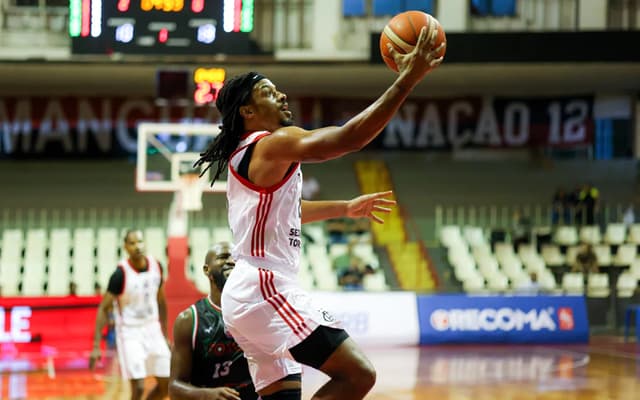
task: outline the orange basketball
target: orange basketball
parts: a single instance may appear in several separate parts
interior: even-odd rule
[[[439,22],[432,16],[426,13],[419,11],[406,11],[395,16],[387,23],[381,35],[380,42],[380,49],[382,57],[388,67],[397,72],[398,70],[397,66],[387,47],[387,43],[391,43],[396,51],[405,54],[411,52],[417,42],[422,27],[426,27],[429,33],[430,27],[434,24],[438,32],[433,48],[437,48],[446,38],[444,30]],[[442,50],[439,56],[444,56],[446,50],[446,46]]]

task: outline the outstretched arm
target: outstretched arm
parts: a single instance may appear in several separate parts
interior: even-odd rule
[[[192,336],[192,330],[193,316],[191,310],[187,309],[182,312],[176,319],[173,330],[174,336],[174,343],[171,356],[171,365],[169,387],[169,394],[171,399],[178,400],[240,400],[238,392],[233,389],[225,387],[213,388],[200,388],[190,384],[192,369],[192,361],[193,353],[191,340]]]
[[[437,48],[433,48],[438,32],[435,26],[430,30],[423,28],[413,52],[402,54],[390,50],[400,71],[396,80],[375,102],[340,127],[332,126],[309,131],[294,126],[281,128],[263,139],[256,145],[253,158],[267,162],[284,164],[285,171],[291,162],[318,162],[336,158],[361,149],[373,140],[384,128],[416,85],[423,79],[425,75],[443,60],[438,57],[445,43]]]
[[[319,201],[302,201],[302,224],[341,217],[358,218],[368,218],[379,223],[384,223],[384,220],[373,212],[388,213],[392,210],[389,208],[397,203],[393,200],[389,198],[393,195],[393,191],[387,191],[359,196],[351,200]]]

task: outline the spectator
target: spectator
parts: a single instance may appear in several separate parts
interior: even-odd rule
[[[96,282],[94,285],[94,295],[99,296],[103,295],[102,294],[102,289],[100,283]]]
[[[352,256],[350,263],[347,267],[339,271],[338,280],[339,285],[345,289],[350,290],[359,290],[363,289],[363,280],[365,272],[365,266],[363,266],[359,258]]]
[[[353,243],[349,242],[347,246],[347,252],[337,255],[333,260],[333,267],[334,271],[341,271],[347,269],[352,263],[352,258],[354,257],[353,252]]]
[[[516,210],[513,215],[511,237],[515,252],[517,252],[520,244],[526,244],[531,242],[531,221],[529,217],[524,215],[518,210]]]
[[[633,204],[630,204],[624,212],[622,219],[623,224],[628,228],[631,225],[635,223],[635,214]]]
[[[582,223],[583,214],[581,209],[581,205],[579,199],[581,188],[578,186],[572,191],[566,194],[566,203],[569,209],[569,223],[572,224],[578,223]]]
[[[326,224],[326,228],[329,238],[329,244],[340,243],[347,243],[347,228],[345,220],[340,218],[335,219],[327,220]]]
[[[583,249],[576,255],[576,261],[572,269],[572,272],[580,272],[584,274],[585,278],[590,273],[595,273],[599,272],[598,267],[598,262],[597,257],[595,253],[591,244],[583,245]]]
[[[585,214],[582,216],[583,220],[578,222],[583,222],[587,225],[595,225],[595,214],[597,210],[599,201],[599,193],[598,189],[587,183],[588,184],[584,184],[579,194],[579,203],[581,210]]]
[[[563,188],[558,188],[553,197],[552,202],[552,224],[555,225],[561,223],[566,224],[570,224],[571,214],[571,206],[569,197]]]
[[[529,276],[529,280],[523,283],[516,288],[516,293],[522,295],[537,295],[541,293],[541,287],[538,281],[537,272],[531,272]]]

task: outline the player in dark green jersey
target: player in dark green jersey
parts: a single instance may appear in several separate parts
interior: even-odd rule
[[[229,400],[257,400],[258,396],[255,391],[244,354],[235,341],[228,335],[223,323],[220,307],[220,295],[225,282],[235,263],[231,256],[230,244],[220,243],[213,246],[207,253],[203,269],[210,282],[210,292],[208,296],[198,301],[179,314],[174,325],[174,345],[172,349],[169,393],[172,400],[186,399]],[[286,380],[277,383],[285,399],[300,399],[300,376],[296,375]]]

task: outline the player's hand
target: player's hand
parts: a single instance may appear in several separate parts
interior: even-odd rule
[[[374,213],[375,212],[388,214],[392,211],[390,207],[395,205],[397,201],[389,199],[393,193],[392,191],[386,191],[359,196],[349,201],[347,205],[347,217],[352,218],[368,218],[378,223],[384,223],[384,220]]]
[[[97,361],[101,359],[102,357],[102,352],[100,348],[94,348],[91,353],[89,359],[89,369],[93,371],[95,368]]]
[[[220,387],[218,388],[210,389],[207,391],[206,400],[241,400],[239,393],[235,390],[231,388],[225,387]]]
[[[391,44],[388,44],[389,53],[393,58],[398,68],[399,74],[414,84],[420,81],[428,72],[436,67],[443,61],[443,57],[439,56],[440,52],[446,47],[446,41],[443,41],[438,47],[434,47],[438,34],[437,26],[434,24],[434,28],[430,30],[425,27],[422,28],[417,42],[413,50],[406,54],[402,54],[395,50]]]

